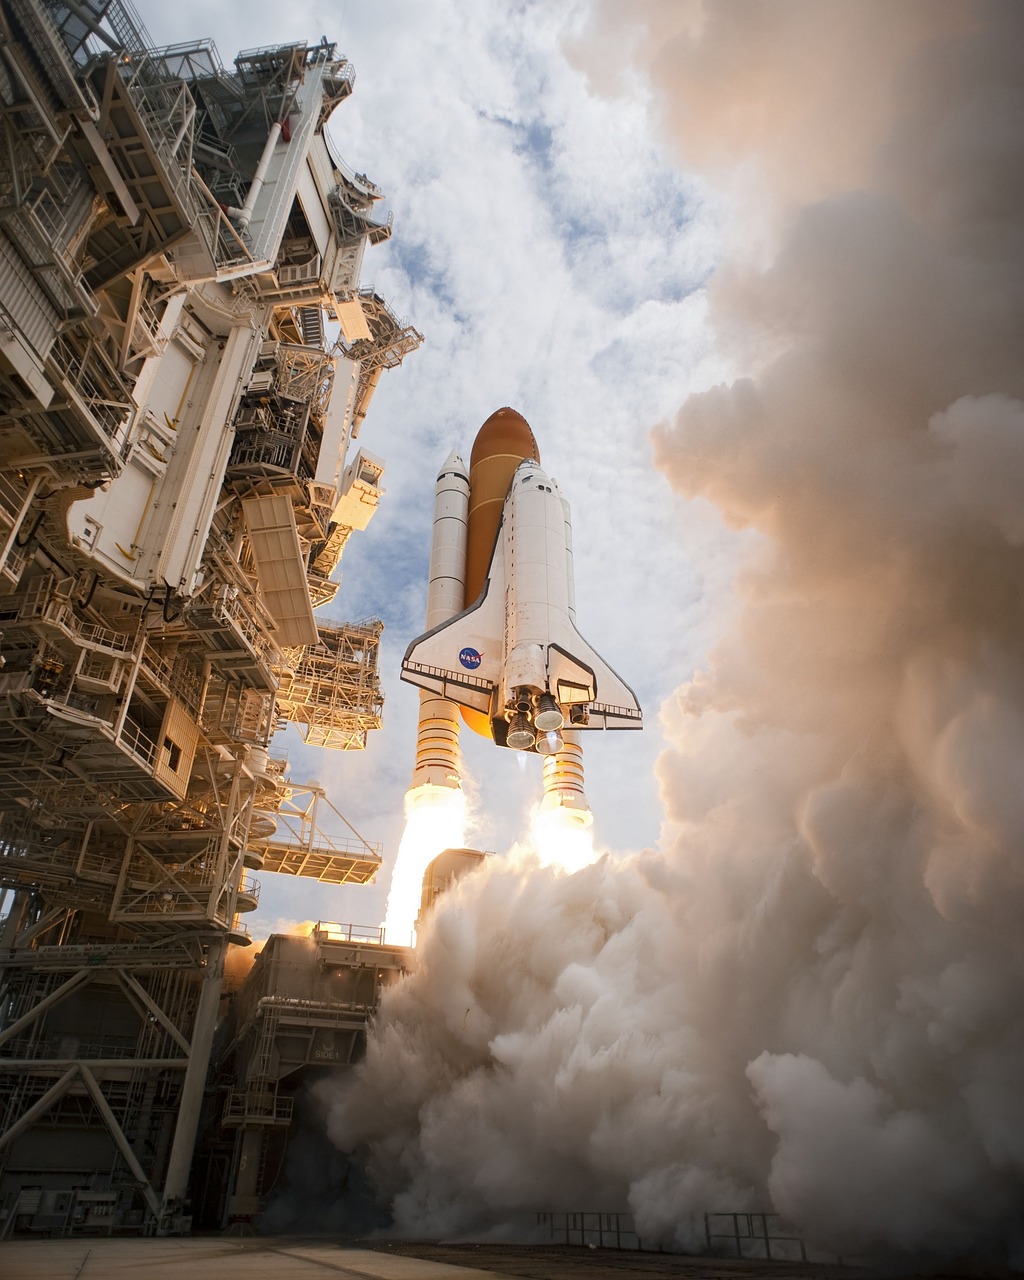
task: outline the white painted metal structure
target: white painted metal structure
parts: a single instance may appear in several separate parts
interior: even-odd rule
[[[357,749],[380,723],[379,622],[318,626],[313,610],[335,596],[338,562],[350,533],[366,527],[380,499],[383,464],[366,452],[350,453],[383,368],[393,368],[421,341],[359,277],[365,246],[387,239],[392,224],[375,213],[382,192],[339,161],[323,130],[352,89],[352,68],[327,40],[246,51],[226,70],[210,41],[156,50],[123,0],[0,0],[0,903],[0,1231],[92,1229],[100,1205],[113,1226],[157,1232],[187,1231],[189,1178],[227,947],[250,941],[241,917],[257,907],[260,887],[248,872],[266,867],[331,883],[366,883],[381,863],[376,846],[324,837],[314,818],[327,797],[291,781],[267,749],[280,719],[296,720],[316,745]],[[328,337],[340,307],[351,336]]]

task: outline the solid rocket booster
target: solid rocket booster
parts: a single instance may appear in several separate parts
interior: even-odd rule
[[[468,723],[502,746],[557,757],[546,773],[545,792],[552,802],[571,807],[582,802],[582,755],[574,734],[566,744],[565,729],[642,728],[642,714],[634,694],[576,630],[570,513],[553,480],[541,468],[532,431],[521,416],[506,408],[492,415],[481,429],[471,455],[465,579],[465,609],[431,628],[410,645],[403,661],[402,678],[461,708]]]
[[[426,614],[427,629],[441,625],[461,611],[463,605],[469,504],[469,478],[462,458],[453,450],[438,473],[435,490]],[[459,738],[459,709],[457,705],[433,692],[421,688],[415,763],[412,780],[412,787],[428,784],[456,789],[461,785]]]

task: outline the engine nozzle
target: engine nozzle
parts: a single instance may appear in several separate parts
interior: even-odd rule
[[[560,730],[564,724],[564,718],[552,694],[548,693],[542,693],[537,700],[537,711],[533,721],[538,730],[545,733]]]
[[[536,749],[539,754],[547,756],[555,754],[563,748],[563,738],[561,733],[557,730],[552,729],[537,736],[536,743]]]
[[[509,747],[517,750],[528,751],[533,747],[536,740],[536,735],[527,715],[522,712],[516,712],[510,719],[506,742]]]

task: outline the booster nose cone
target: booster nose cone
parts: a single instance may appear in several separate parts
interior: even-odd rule
[[[453,449],[438,472],[437,479],[453,474],[464,478],[468,480],[468,472],[465,463],[457,450]]]

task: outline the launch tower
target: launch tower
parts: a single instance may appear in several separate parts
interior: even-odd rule
[[[382,462],[354,444],[379,378],[422,340],[359,278],[365,249],[391,235],[379,188],[340,159],[325,125],[353,89],[353,68],[327,40],[245,51],[225,68],[211,41],[155,49],[126,0],[0,0],[0,1056],[0,1238],[16,1224],[39,1230],[187,1230],[185,1200],[227,946],[248,941],[242,917],[258,905],[260,868],[336,883],[369,881],[381,860],[376,846],[324,833],[327,796],[294,782],[268,748],[281,721],[299,723],[309,744],[358,749],[380,721],[379,622],[323,622],[313,612],[335,597],[334,572],[349,534],[366,527],[380,498]],[[258,1097],[233,1096],[231,1124],[276,1113],[271,1080],[258,1078]]]

